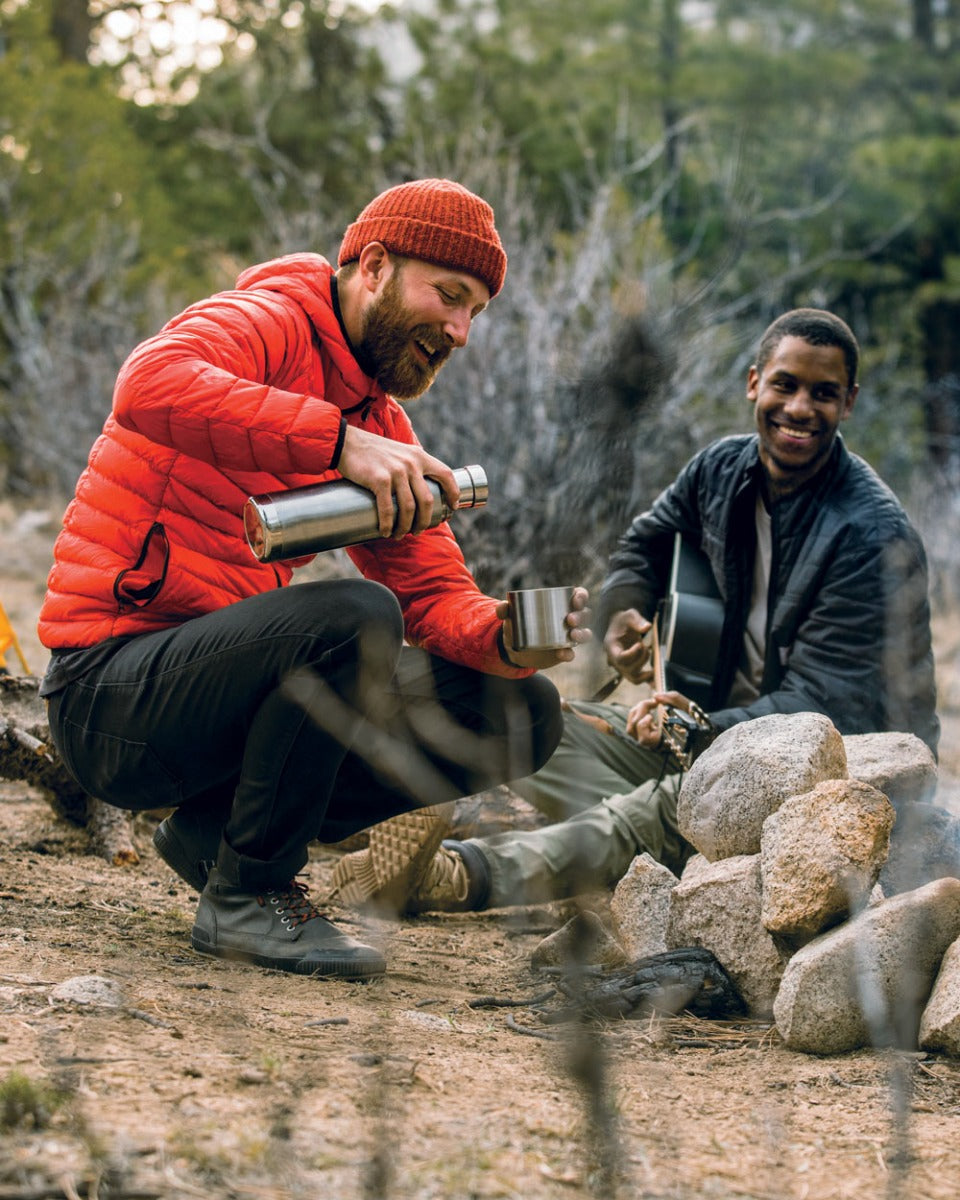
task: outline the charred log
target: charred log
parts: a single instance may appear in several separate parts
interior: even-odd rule
[[[747,1008],[728,974],[710,951],[699,947],[685,947],[640,959],[625,968],[601,971],[557,969],[557,987],[570,1003],[543,1015],[548,1024],[584,1018],[618,1019],[637,1019],[656,1013],[675,1015],[684,1012],[706,1019],[728,1018],[744,1014]]]

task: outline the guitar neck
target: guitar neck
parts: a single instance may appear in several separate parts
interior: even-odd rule
[[[653,685],[654,691],[665,691],[665,665],[661,645],[658,627],[658,621],[654,620],[650,631],[651,643],[651,657],[653,676]]]
[[[654,692],[662,692],[666,690],[665,673],[665,665],[661,647],[657,619],[652,622],[651,635],[651,654],[653,677],[652,684]],[[662,728],[663,706],[658,704],[656,712],[658,725]]]

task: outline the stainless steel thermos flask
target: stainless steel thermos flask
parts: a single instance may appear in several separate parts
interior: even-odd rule
[[[264,562],[293,558],[376,539],[380,536],[376,505],[372,492],[346,480],[333,481],[282,492],[249,497],[244,506],[243,517],[246,536],[254,557]],[[484,470],[476,464],[453,470],[461,494],[458,508],[478,507],[487,504],[488,484]],[[438,484],[428,479],[434,498],[430,528],[448,518],[453,510],[445,503]]]

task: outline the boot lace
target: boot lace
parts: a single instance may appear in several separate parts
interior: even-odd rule
[[[451,899],[461,903],[466,900],[469,887],[469,878],[462,857],[454,851],[441,846],[430,863],[417,890],[419,896],[430,899]]]
[[[269,891],[264,895],[257,895],[257,902],[262,907],[269,905],[274,908],[277,916],[286,928],[291,929],[323,915],[310,900],[307,886],[295,878],[283,888]]]

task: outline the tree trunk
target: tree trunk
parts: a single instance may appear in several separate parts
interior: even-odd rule
[[[913,0],[912,11],[913,36],[926,50],[930,51],[934,50],[935,38],[933,7],[932,0]]]
[[[57,43],[63,61],[86,63],[94,22],[89,13],[87,0],[52,0],[50,15],[50,34]]]

